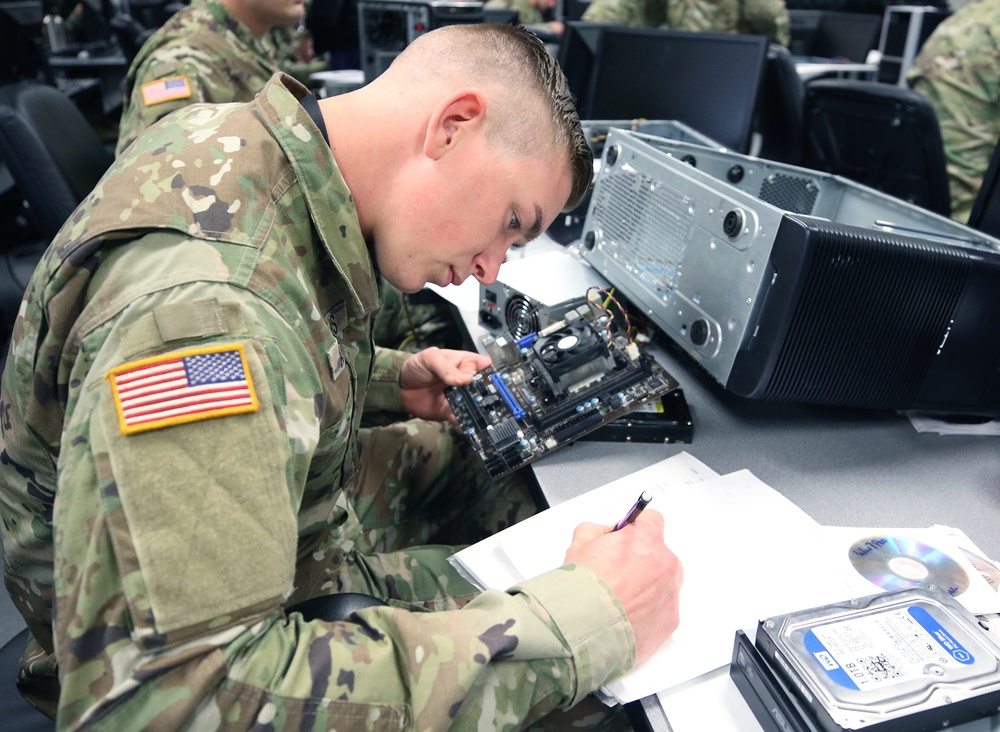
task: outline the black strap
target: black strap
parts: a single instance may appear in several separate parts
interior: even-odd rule
[[[301,99],[301,103],[321,132],[324,139],[329,146],[330,141],[327,130],[315,95],[310,93]]]

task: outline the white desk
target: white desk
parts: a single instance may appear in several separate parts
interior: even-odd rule
[[[878,65],[866,63],[809,60],[795,59],[796,70],[801,80],[805,83],[820,78],[848,78],[866,80],[875,80],[878,70]]]
[[[917,433],[905,417],[895,413],[804,406],[742,399],[727,392],[681,352],[658,346],[654,351],[665,368],[681,383],[694,420],[694,440],[688,445],[579,442],[546,456],[531,466],[548,503],[556,504],[685,450],[721,474],[746,467],[824,525],[919,527],[937,523],[961,528],[990,558],[1000,557],[1000,441],[999,437]],[[665,693],[670,723],[657,696],[641,701],[651,730],[741,732],[761,729],[724,669]],[[446,296],[457,305],[470,331],[484,333],[477,321],[478,284],[473,281]],[[1000,716],[954,729],[969,732],[1000,731]],[[550,240],[529,246],[528,255],[556,247]]]

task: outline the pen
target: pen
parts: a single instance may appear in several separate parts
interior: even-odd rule
[[[633,506],[629,510],[625,516],[613,527],[612,531],[617,531],[632,523],[650,502],[652,498],[650,491],[643,491]]]

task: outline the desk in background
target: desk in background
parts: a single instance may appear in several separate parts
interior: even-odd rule
[[[918,433],[906,417],[896,413],[797,405],[744,399],[728,393],[682,352],[666,343],[654,345],[653,352],[664,367],[680,382],[695,422],[692,444],[651,444],[576,442],[531,465],[545,500],[552,506],[685,450],[721,474],[745,468],[794,502],[821,524],[902,528],[944,524],[962,529],[990,558],[1000,557],[1000,437]],[[721,669],[661,695],[673,722],[669,723],[659,696],[642,699],[631,711],[656,731],[752,731],[760,728],[728,675],[728,669]],[[479,283],[471,279],[460,287],[438,290],[456,306],[476,346],[484,330],[477,321]],[[963,732],[1000,730],[1000,716],[955,728]],[[530,256],[558,246],[544,236],[522,255]]]
[[[129,62],[120,52],[79,56],[65,56],[53,55],[49,57],[48,63],[57,80],[63,80],[62,85],[76,87],[82,79],[96,80],[100,87],[102,111],[105,116],[120,113],[122,102],[121,82],[128,70]]]
[[[826,60],[811,58],[795,58],[795,66],[800,79],[805,83],[822,78],[841,78],[865,80],[871,81],[876,80],[879,66],[875,63],[841,62],[834,60]]]

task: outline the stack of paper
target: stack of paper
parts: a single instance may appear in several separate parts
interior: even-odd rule
[[[562,565],[576,525],[586,521],[612,525],[620,519],[644,489],[653,493],[652,507],[664,515],[666,543],[684,564],[685,576],[680,605],[681,625],[650,659],[601,690],[611,699],[624,703],[659,692],[729,664],[735,630],[742,629],[752,635],[761,618],[876,593],[882,590],[860,574],[848,551],[858,542],[873,540],[881,547],[880,536],[911,536],[917,543],[930,543],[950,554],[962,554],[953,542],[964,535],[953,530],[853,529],[822,527],[787,499],[745,470],[720,476],[687,453],[682,453],[551,508],[452,556],[452,563],[480,588],[504,589]],[[970,577],[970,587],[957,598],[975,613],[1000,612],[1000,596],[966,558],[954,557]]]

